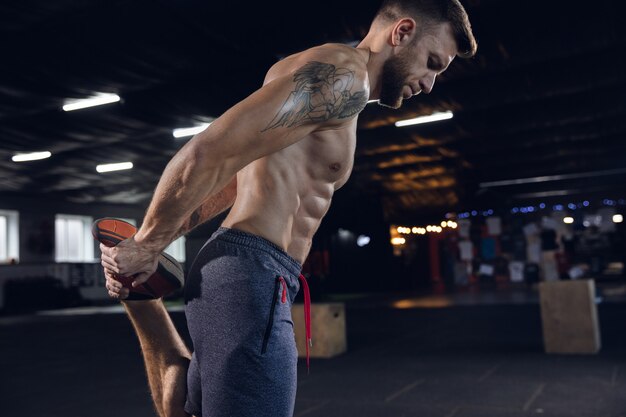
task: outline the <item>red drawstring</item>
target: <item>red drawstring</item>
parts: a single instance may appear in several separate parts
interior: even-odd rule
[[[282,285],[282,294],[281,301],[283,304],[286,303],[287,295],[287,287],[286,282],[283,277],[279,277],[280,280]]]
[[[302,283],[304,294],[304,316],[305,324],[306,346],[307,368],[307,373],[310,368],[310,347],[312,347],[311,328],[311,304],[309,287],[305,277],[301,273],[299,278]]]

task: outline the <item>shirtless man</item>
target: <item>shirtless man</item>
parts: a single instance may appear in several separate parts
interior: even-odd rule
[[[123,300],[130,292],[114,279],[118,276],[135,276],[135,283],[144,283],[156,269],[158,255],[170,242],[227,209],[232,208],[220,228],[203,247],[189,270],[185,286],[186,316],[194,350],[192,355],[178,334],[161,300],[123,302],[140,341],[152,394],[159,416],[291,417],[295,404],[297,356],[289,307],[300,288],[300,269],[308,254],[315,233],[330,204],[333,193],[347,181],[352,168],[356,142],[357,116],[369,100],[376,99],[382,105],[398,109],[404,100],[433,88],[436,76],[444,71],[456,56],[472,57],[477,48],[466,13],[458,0],[385,0],[375,17],[365,38],[355,48],[339,44],[325,44],[288,57],[270,67],[262,87],[218,117],[207,129],[190,140],[170,161],[158,184],[142,225],[135,236],[112,248],[101,246],[109,296]]]

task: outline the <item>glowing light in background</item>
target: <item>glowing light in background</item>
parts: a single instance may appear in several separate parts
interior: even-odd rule
[[[38,152],[22,154],[17,154],[12,157],[12,161],[15,162],[22,162],[38,160],[49,158],[51,155],[51,153],[47,151],[43,152]]]
[[[91,107],[118,102],[122,99],[116,94],[99,93],[91,97],[83,99],[73,100],[66,101],[66,104],[61,108],[65,111],[72,111],[86,108]]]
[[[369,236],[363,235],[359,235],[357,238],[357,246],[362,247],[366,246],[367,245],[371,242],[371,238]]]

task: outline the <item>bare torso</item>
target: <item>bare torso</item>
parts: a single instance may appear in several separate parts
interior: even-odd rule
[[[234,205],[222,225],[252,233],[265,238],[281,247],[292,257],[301,263],[305,261],[311,247],[313,237],[329,208],[333,194],[347,181],[352,170],[356,143],[356,121],[356,116],[335,127],[317,129],[296,143],[270,155],[261,158],[251,163],[237,174],[237,195]],[[279,62],[269,71],[265,83],[270,82],[275,76],[290,72],[299,59],[297,55]],[[347,55],[354,54],[351,59],[361,61],[364,67],[367,58],[362,52],[342,45],[324,47],[344,49]]]

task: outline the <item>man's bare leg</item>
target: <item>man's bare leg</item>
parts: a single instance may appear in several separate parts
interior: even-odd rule
[[[149,384],[155,406],[160,417],[177,417],[189,416],[184,410],[186,398],[186,380],[191,354],[175,327],[161,299],[156,300],[138,301],[126,301],[122,302],[134,327],[140,343],[145,364]]]

